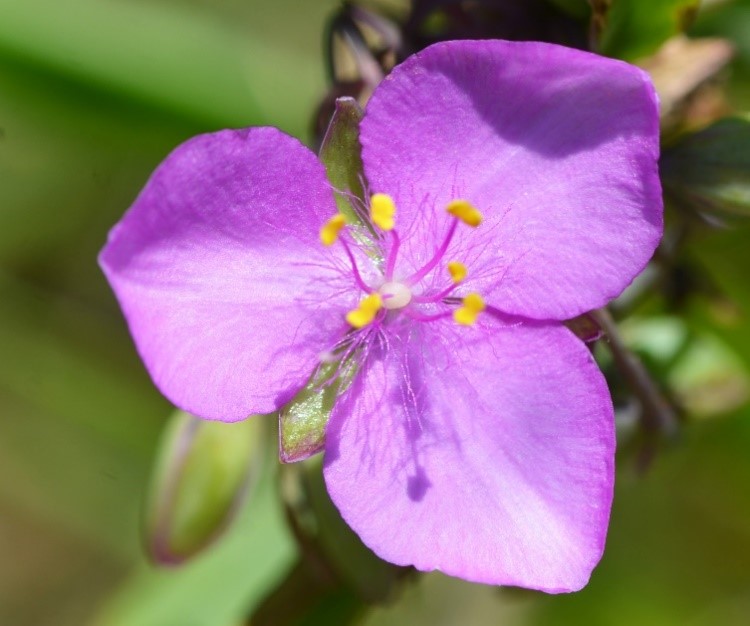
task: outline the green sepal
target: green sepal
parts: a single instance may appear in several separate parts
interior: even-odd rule
[[[263,424],[261,418],[252,418],[238,423],[228,423],[205,421],[185,412],[177,411],[169,420],[161,442],[146,508],[145,525],[147,552],[156,564],[173,565],[184,562],[218,538],[231,522],[258,476],[261,467],[263,444]]]
[[[279,457],[282,463],[292,463],[306,459],[323,450],[325,439],[325,430],[335,401],[339,394],[343,392],[351,380],[353,372],[349,364],[336,362],[323,364],[318,367],[308,383],[279,413]]]
[[[663,152],[660,168],[665,195],[676,204],[702,213],[719,213],[746,217],[750,217],[750,116],[726,118],[698,132],[684,136]]]
[[[381,254],[375,242],[372,226],[355,205],[365,206],[363,185],[364,177],[359,136],[359,125],[364,115],[361,108],[354,98],[344,97],[336,100],[334,112],[319,151],[319,157],[326,169],[326,174],[335,192],[337,207],[352,228],[351,233],[368,255],[377,263],[382,261]],[[284,463],[293,463],[307,458],[321,451],[324,445],[325,429],[336,397],[342,390],[341,370],[349,370],[338,363],[320,364],[308,383],[279,413],[279,458]]]
[[[693,20],[699,5],[699,0],[590,0],[592,7],[592,28],[593,44],[598,52],[605,55],[630,61],[652,54],[669,38],[683,32]]]
[[[351,200],[346,194],[351,194],[361,200],[365,197],[362,183],[364,177],[359,136],[359,125],[363,116],[363,111],[355,99],[348,97],[336,99],[334,112],[320,148],[319,157],[326,169],[327,176],[331,184],[337,191],[335,195],[338,209],[347,219],[352,224],[364,225],[360,215],[354,208]]]

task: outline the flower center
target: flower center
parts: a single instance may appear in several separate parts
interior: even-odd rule
[[[396,208],[392,197],[382,193],[376,193],[371,198],[369,212],[372,226],[391,236],[393,241],[387,257],[383,274],[384,282],[376,289],[367,285],[360,274],[353,254],[346,240],[339,237],[346,226],[346,218],[339,213],[330,218],[322,227],[320,233],[321,242],[328,247],[339,240],[351,264],[356,285],[367,295],[361,299],[357,307],[346,314],[346,322],[356,329],[383,322],[388,310],[403,310],[403,314],[415,321],[429,322],[452,315],[457,325],[472,326],[486,307],[480,294],[472,292],[460,299],[460,307],[454,308],[459,299],[451,295],[459,284],[467,278],[468,268],[459,261],[449,261],[445,267],[452,283],[442,289],[430,286],[427,292],[413,294],[412,287],[417,284],[443,262],[459,223],[475,228],[482,222],[482,214],[466,200],[456,199],[448,203],[446,210],[454,219],[450,225],[444,239],[424,266],[402,282],[393,280],[395,265],[401,241],[395,229]],[[435,312],[435,306],[449,308]]]
[[[382,306],[390,310],[403,308],[411,302],[412,296],[411,289],[403,283],[391,281],[383,284],[378,291],[382,299]]]

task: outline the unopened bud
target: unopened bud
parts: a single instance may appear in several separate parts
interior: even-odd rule
[[[163,565],[174,565],[184,562],[218,538],[232,521],[259,474],[263,444],[263,423],[258,417],[235,423],[210,422],[181,411],[174,414],[167,425],[159,450],[146,509],[146,542],[149,555],[154,562]]]

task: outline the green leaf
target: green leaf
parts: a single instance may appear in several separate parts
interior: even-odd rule
[[[252,417],[244,421],[230,424],[206,421],[179,410],[172,417],[167,426],[157,458],[157,469],[154,476],[146,516],[147,546],[153,561],[163,564],[177,564],[190,558],[218,538],[234,518],[244,498],[257,479],[263,452],[263,420],[259,417]]]
[[[723,119],[702,131],[685,136],[674,145],[664,151],[660,166],[665,193],[676,202],[699,212],[719,212],[750,217],[750,116]]]
[[[594,12],[593,22],[598,35],[598,51],[605,55],[631,61],[652,54],[669,38],[684,31],[692,20],[699,5],[699,0],[593,0],[592,4]]]
[[[362,200],[364,193],[362,185],[363,175],[363,166],[361,158],[361,145],[359,139],[359,126],[363,113],[355,99],[347,97],[336,99],[335,111],[325,135],[319,152],[319,156],[326,169],[328,178],[333,187],[341,193],[336,193],[336,200],[339,211],[346,216],[350,223],[361,223],[360,215],[353,207],[351,199],[344,194],[348,193]]]

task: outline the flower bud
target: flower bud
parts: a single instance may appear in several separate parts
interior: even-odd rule
[[[145,533],[147,552],[154,562],[161,565],[174,565],[182,563],[216,540],[232,521],[259,474],[263,440],[263,424],[259,417],[233,423],[205,421],[185,412],[177,411],[170,419],[165,430],[158,453],[145,514]]]

